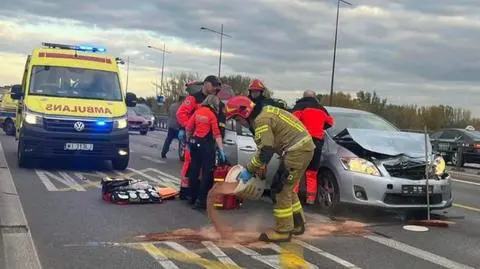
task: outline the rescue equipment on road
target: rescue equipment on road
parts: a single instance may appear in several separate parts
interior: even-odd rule
[[[241,198],[231,194],[222,194],[217,196],[214,202],[214,206],[219,209],[229,210],[230,209],[237,209],[241,207],[243,202]],[[229,165],[218,165],[214,172],[214,178],[215,184],[220,184],[224,183],[228,174],[232,167]]]
[[[115,178],[105,177],[101,180],[102,194],[103,200],[117,204],[145,204],[162,203],[166,199],[175,197],[179,192],[171,188],[166,188],[154,187],[147,182],[129,178],[124,179],[122,178]]]

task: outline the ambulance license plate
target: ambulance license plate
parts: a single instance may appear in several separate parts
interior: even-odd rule
[[[64,150],[79,151],[93,151],[93,144],[75,143],[65,143]]]

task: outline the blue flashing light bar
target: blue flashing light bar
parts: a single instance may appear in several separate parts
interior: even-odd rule
[[[45,43],[45,42],[41,45],[51,48],[55,48],[64,49],[81,51],[90,52],[98,52],[100,53],[108,51],[106,49],[101,47],[97,47],[81,45],[70,45],[51,43]]]
[[[102,120],[100,120],[95,123],[99,126],[105,126],[106,124],[106,122]]]

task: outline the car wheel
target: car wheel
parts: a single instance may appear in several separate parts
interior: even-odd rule
[[[179,140],[178,147],[178,154],[180,161],[184,162],[185,152],[185,144],[183,140]]]
[[[112,162],[112,166],[114,170],[117,170],[122,171],[126,169],[128,167],[129,159],[128,157],[123,157],[121,158],[113,159]]]
[[[140,134],[143,135],[147,135],[148,131],[146,130],[142,131],[140,131]]]
[[[334,213],[340,202],[339,188],[336,178],[332,172],[328,170],[322,170],[319,174],[318,180],[317,197],[317,202],[320,206],[321,210],[330,213]]]
[[[457,166],[457,163],[459,160],[458,152],[454,152],[452,155],[451,160],[453,166]],[[461,159],[460,161],[460,163],[461,161],[460,166],[463,167],[465,162],[464,162],[463,158],[459,158]]]
[[[4,132],[9,136],[14,136],[16,131],[14,123],[12,119],[7,119],[4,124]]]
[[[18,141],[17,154],[17,163],[18,167],[23,168],[24,168],[28,167],[30,163],[30,159],[29,158],[25,156],[25,151],[23,142],[21,139]]]

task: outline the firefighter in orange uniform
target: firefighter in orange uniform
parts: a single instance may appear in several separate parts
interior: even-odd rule
[[[204,81],[202,90],[191,95],[187,96],[177,111],[177,118],[180,128],[178,135],[179,141],[183,140],[185,135],[185,126],[196,110],[208,95],[217,94],[221,89],[221,82],[216,76],[210,75],[205,78]],[[180,199],[187,200],[190,195],[188,188],[188,172],[191,159],[189,148],[186,146],[184,161],[181,172],[180,193]],[[223,137],[225,130],[225,123],[223,109],[223,103],[220,104],[219,119],[219,125]]]
[[[220,162],[225,163],[226,157],[223,149],[222,136],[218,124],[218,116],[220,108],[220,101],[218,97],[214,95],[208,95],[188,122],[186,128],[187,141],[189,141],[189,147],[192,158],[189,171],[189,191],[191,196],[190,200],[195,209],[205,209],[207,196],[208,192],[213,185],[213,177],[216,152],[216,144],[218,147]],[[202,178],[201,183],[199,180],[200,169],[202,172]]]
[[[306,201],[307,204],[314,204],[316,199],[317,191],[317,179],[323,145],[324,143],[324,130],[333,126],[334,122],[333,118],[320,103],[316,97],[316,93],[310,90],[304,91],[303,98],[302,98],[296,102],[292,112],[304,125],[307,129],[313,140],[316,148],[315,147],[314,155],[306,171],[306,190],[307,194]],[[297,184],[294,190],[298,193],[299,189],[299,185]]]

